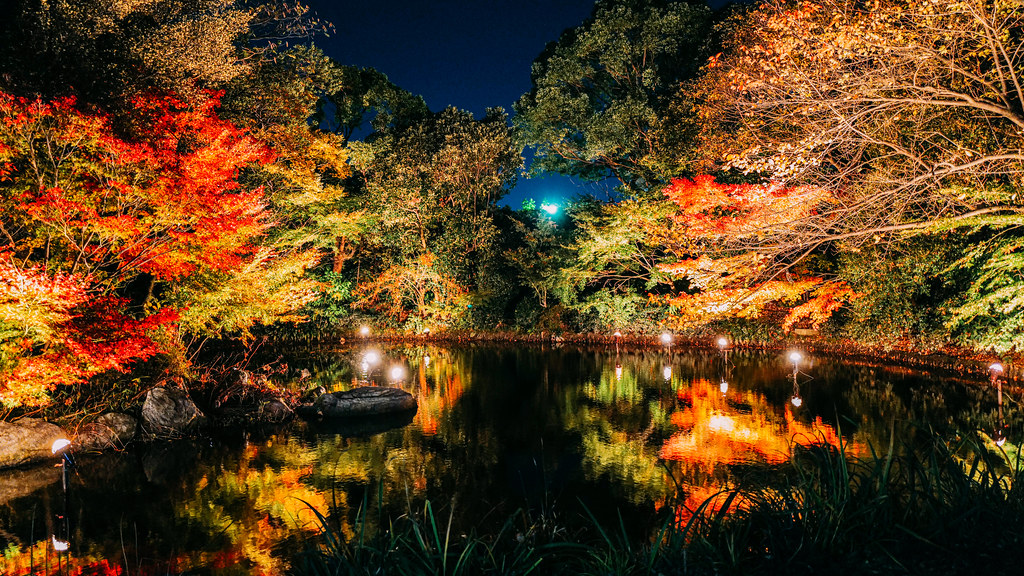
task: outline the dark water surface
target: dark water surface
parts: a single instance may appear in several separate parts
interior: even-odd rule
[[[357,511],[365,505],[373,530],[380,510],[386,518],[421,510],[428,499],[445,522],[451,517],[455,532],[496,530],[516,509],[527,507],[569,525],[582,520],[581,501],[603,522],[621,517],[628,530],[642,537],[666,514],[681,518],[711,494],[786,466],[792,445],[818,442],[845,443],[852,454],[885,451],[893,434],[906,439],[926,428],[993,431],[1004,426],[1010,440],[1002,448],[1015,450],[1021,430],[1017,391],[1005,389],[1001,411],[992,383],[939,377],[899,368],[863,365],[825,358],[803,358],[794,384],[793,367],[785,355],[732,351],[726,359],[717,351],[633,351],[491,347],[448,347],[374,344],[289,358],[292,373],[306,367],[313,375],[303,382],[281,381],[280,386],[342,390],[367,383],[400,386],[417,396],[420,408],[412,419],[324,427],[300,422],[274,430],[233,432],[200,441],[161,442],[120,453],[78,455],[65,492],[58,467],[47,466],[0,473],[0,574],[283,574],[293,556],[318,529],[312,507],[328,517],[348,536],[355,535]]]

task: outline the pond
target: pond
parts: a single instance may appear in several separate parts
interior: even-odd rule
[[[63,488],[60,468],[49,466],[0,473],[0,574],[280,574],[319,526],[313,508],[328,517],[337,530],[352,538],[360,528],[360,509],[369,529],[398,515],[420,511],[428,500],[455,532],[497,530],[516,510],[524,509],[570,526],[583,520],[587,509],[602,522],[622,522],[628,531],[642,536],[667,515],[683,518],[711,494],[785,466],[794,445],[818,442],[842,443],[853,455],[885,450],[894,434],[905,439],[926,428],[1006,431],[1012,444],[1021,430],[1016,394],[1004,389],[1002,406],[990,382],[940,377],[906,369],[807,356],[794,365],[785,353],[677,349],[641,350],[481,346],[448,347],[369,343],[345,349],[294,354],[287,358],[294,374],[304,367],[311,376],[281,385],[342,390],[369,383],[402,387],[417,396],[419,407],[413,418],[351,427],[295,423],[278,429],[235,431],[209,438],[142,445],[121,453],[77,456]]]

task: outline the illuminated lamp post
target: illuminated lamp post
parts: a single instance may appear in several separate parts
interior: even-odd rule
[[[51,446],[51,453],[56,456],[59,455],[61,459],[60,465],[61,471],[62,485],[64,496],[64,509],[63,513],[57,516],[58,520],[58,532],[61,532],[62,538],[58,538],[57,533],[52,535],[51,540],[54,550],[59,553],[68,551],[70,547],[68,537],[70,533],[70,529],[68,515],[69,506],[68,495],[68,485],[67,466],[70,456],[67,450],[72,443],[67,439],[61,438],[54,441]],[[62,573],[61,561],[60,554],[58,554],[58,573]]]
[[[359,335],[363,338],[365,338],[369,337],[370,333],[371,332],[369,327],[365,325],[360,327],[359,331]]]
[[[1004,371],[1003,364],[996,362],[989,366],[990,382],[996,386],[997,390],[997,425],[994,434],[994,440],[997,445],[1001,447],[1006,441],[1005,426],[1003,415],[1003,411],[1002,386],[1000,377]]]
[[[663,346],[668,347],[672,345],[673,340],[672,333],[665,331],[660,336],[660,340]]]
[[[801,353],[797,351],[792,351],[788,356],[789,361],[793,364],[792,381],[793,379],[793,395],[791,399],[791,403],[798,408],[802,405],[802,399],[799,393],[798,377],[799,371],[799,364],[803,357]]]

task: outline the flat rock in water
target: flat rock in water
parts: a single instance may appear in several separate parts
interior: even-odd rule
[[[409,393],[396,388],[373,387],[369,386],[356,388],[348,391],[325,394],[319,397],[314,404],[317,411],[326,418],[362,417],[416,410],[417,406],[416,399]]]
[[[58,461],[58,457],[53,455],[51,448],[54,441],[67,438],[62,429],[55,425],[36,418],[22,418],[12,422],[0,422],[0,468],[7,468],[29,463],[47,460]]]
[[[184,432],[201,422],[204,416],[184,391],[176,388],[158,387],[152,389],[148,392],[142,407],[142,419],[144,429],[151,434],[160,435],[171,435]]]

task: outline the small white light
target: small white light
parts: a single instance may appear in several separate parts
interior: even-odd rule
[[[368,363],[364,361],[361,365],[362,372],[367,373],[365,372],[369,372],[370,367],[369,363]]]
[[[423,334],[429,335],[430,333],[430,329],[428,328],[424,328],[423,330]]]
[[[392,380],[401,380],[404,376],[405,372],[404,367],[396,365],[391,368],[389,373]]]
[[[621,365],[616,365],[615,370],[616,380],[621,380],[623,371]]]
[[[997,446],[1002,446],[1006,443],[1006,438],[1004,437],[998,437],[995,442]]]
[[[365,353],[363,357],[363,364],[374,365],[380,361],[380,355],[375,351],[372,350]]]
[[[729,386],[727,381],[723,380],[722,380],[720,384],[720,390],[723,395],[727,394]]]
[[[800,407],[802,404],[802,399],[800,396],[794,395],[791,400],[792,404],[796,407]]]
[[[621,337],[621,332],[617,330],[614,333],[614,335],[616,338]]]
[[[424,364],[425,366],[429,366],[431,361],[431,359],[429,355],[425,355],[424,358]]]
[[[661,334],[660,339],[663,345],[670,345],[672,342],[672,336],[669,332],[665,332]]]
[[[728,341],[725,337],[721,337],[717,340],[717,344],[720,349],[724,350],[728,345]]]
[[[53,454],[57,454],[72,443],[67,439],[62,438],[54,441],[51,446],[51,451]]]
[[[989,371],[995,373],[1001,373],[1005,370],[1002,364],[998,362],[995,362],[989,366]]]
[[[801,353],[797,351],[792,351],[788,357],[790,362],[796,365],[801,361],[803,357]]]
[[[546,203],[541,203],[540,209],[553,216],[558,212],[559,208],[558,204]]]
[[[62,541],[57,539],[54,534],[52,537],[52,542],[54,550],[60,552],[69,550],[70,543],[67,541]]]
[[[663,375],[665,380],[670,380],[672,375],[672,370],[671,366],[665,366],[663,369]]]
[[[362,326],[359,330],[359,332],[362,337],[366,337],[370,335],[370,328],[367,326]]]

